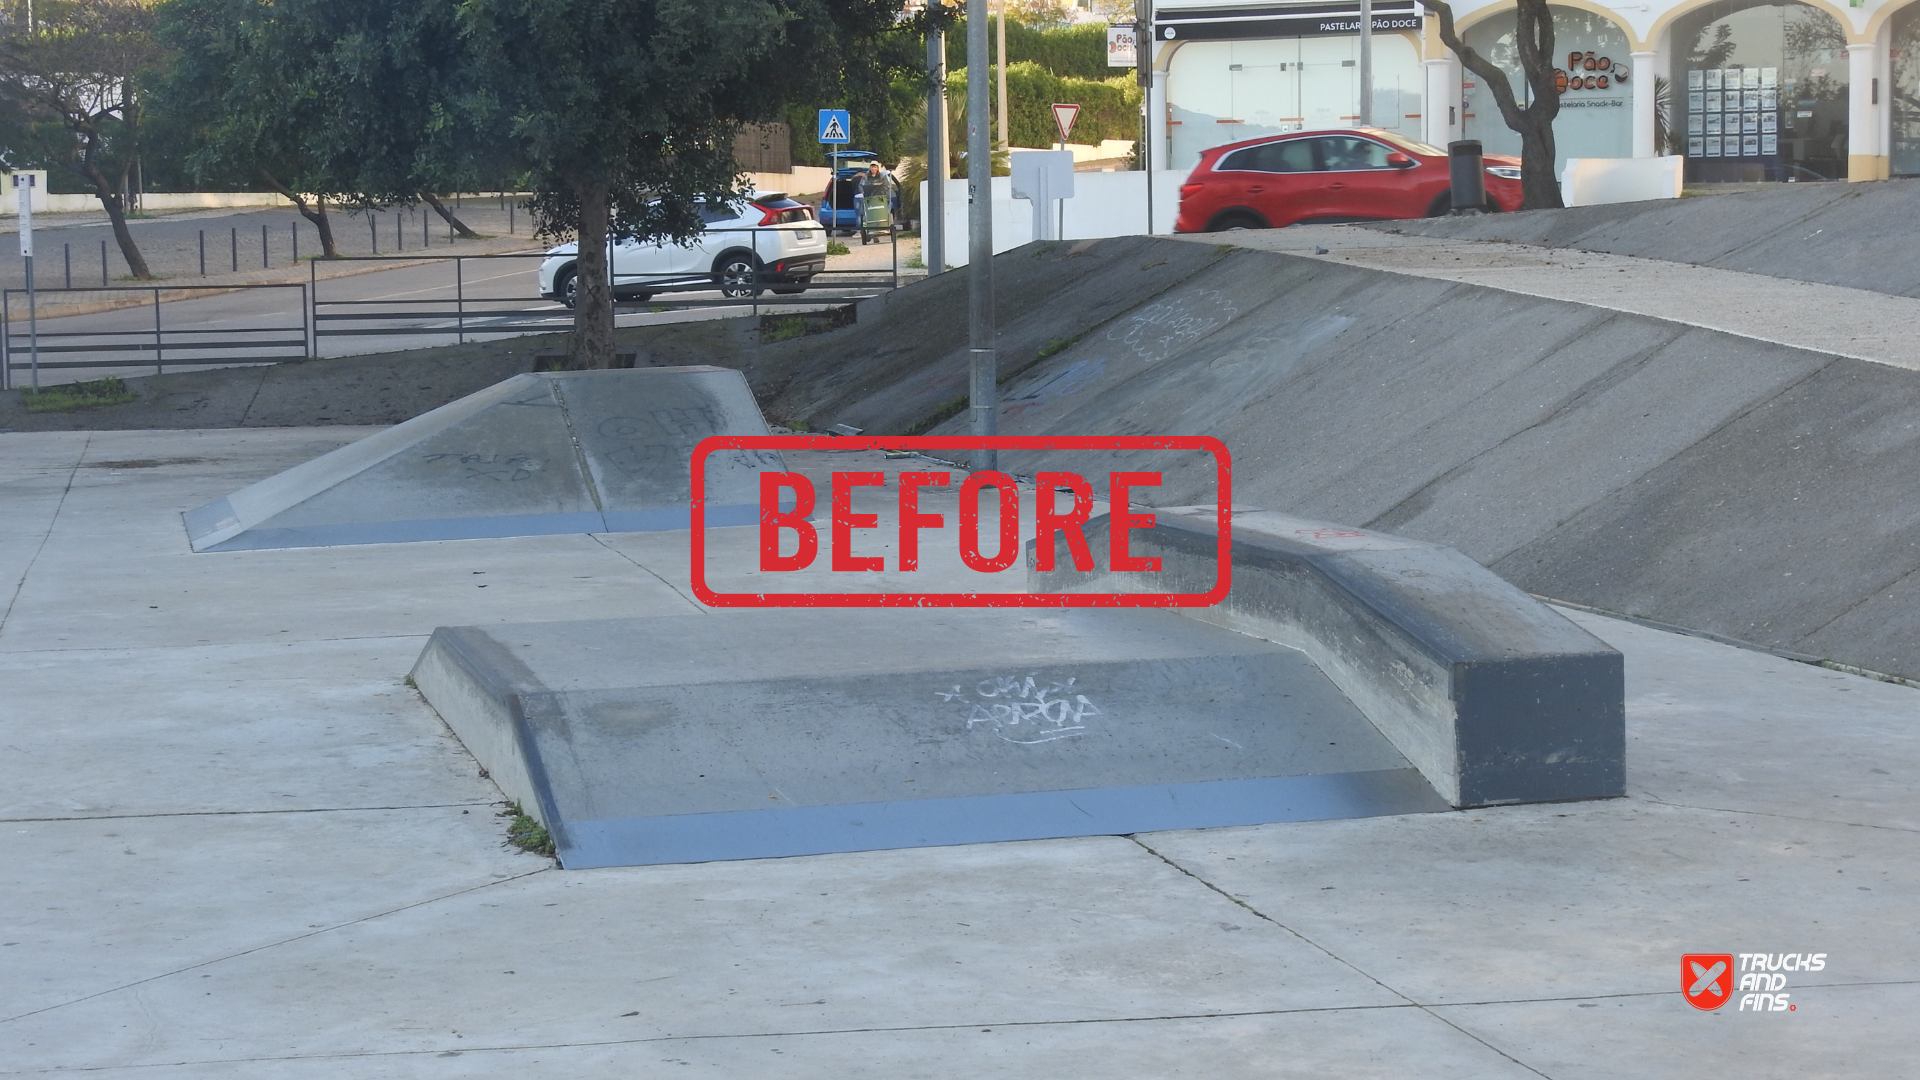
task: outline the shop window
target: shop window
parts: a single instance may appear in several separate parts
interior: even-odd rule
[[[1357,126],[1358,118],[1358,36],[1332,35],[1223,41],[1199,40],[1180,43],[1168,64],[1169,168],[1190,168],[1207,148],[1267,135]],[[1413,35],[1397,32],[1374,35],[1374,117],[1376,125],[1417,139],[1422,133],[1422,102],[1426,79]]]
[[[1687,155],[1686,176],[1692,182],[1819,181],[1847,178],[1849,91],[1845,32],[1833,17],[1820,9],[1794,2],[1756,4],[1725,0],[1682,16],[1672,28],[1672,74],[1666,98],[1670,149]]]
[[[1613,21],[1595,12],[1551,5],[1555,36],[1556,85],[1561,107],[1553,125],[1556,147],[1555,176],[1559,175],[1567,158],[1631,157],[1632,151],[1632,81],[1635,77],[1652,78],[1656,73],[1632,71],[1628,38]],[[1520,156],[1522,149],[1520,135],[1507,126],[1491,91],[1478,84],[1479,76],[1467,70],[1463,86],[1463,137],[1482,141],[1484,152]],[[1520,69],[1513,16],[1500,14],[1466,29],[1464,42],[1504,70],[1522,108],[1531,102],[1529,87]]]
[[[1893,176],[1920,176],[1920,7],[1906,7],[1892,16],[1889,57],[1891,122],[1890,169]]]

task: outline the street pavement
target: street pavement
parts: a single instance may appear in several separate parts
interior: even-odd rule
[[[1911,899],[1920,883],[1920,700],[1914,689],[1576,611],[1571,616],[1626,654],[1629,796],[1616,800],[1306,824],[579,872],[505,846],[499,793],[404,679],[434,626],[693,613],[683,534],[568,536],[204,555],[190,553],[179,513],[368,433],[367,428],[0,434],[0,1076],[180,1077],[1160,1077],[1501,1077],[1898,1076],[1911,1070],[1920,970]],[[1826,953],[1822,972],[1786,975],[1791,1012],[1698,1011],[1682,1000],[1682,953]],[[835,468],[884,467],[877,455],[848,454]]]
[[[107,377],[156,373],[152,351],[55,351],[150,343],[157,323],[163,332],[165,371],[205,370],[230,365],[243,358],[288,359],[376,354],[456,343],[464,339],[557,332],[571,327],[572,315],[562,304],[539,298],[536,274],[546,246],[531,246],[525,237],[499,236],[420,248],[385,255],[393,264],[368,261],[250,269],[207,277],[169,277],[159,293],[112,293],[82,288],[68,296],[41,294],[45,306],[29,330],[23,294],[10,296],[12,387],[33,385],[30,334],[37,334],[41,360],[87,366],[39,368],[38,383],[43,386]],[[752,302],[724,304],[717,290],[664,293],[646,305],[622,311],[615,320],[622,327],[733,317],[754,310]],[[830,257],[829,272],[858,272],[861,281],[879,278],[917,258],[919,241],[910,238],[898,244],[852,245],[847,255]],[[760,310],[810,310],[839,300],[762,296]],[[191,223],[172,222],[181,237],[191,238]],[[46,246],[43,242],[39,277],[46,283]],[[311,321],[301,308],[318,303]],[[114,289],[134,288],[131,282],[115,282]],[[266,217],[279,211],[262,211],[246,218]],[[492,210],[473,215],[484,224]],[[106,307],[131,295],[126,306]],[[18,260],[0,260],[17,271]],[[82,313],[61,315],[78,304]],[[362,312],[379,318],[351,319]]]

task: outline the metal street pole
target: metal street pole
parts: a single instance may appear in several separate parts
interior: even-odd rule
[[[988,0],[968,0],[968,152],[970,347],[970,428],[973,436],[997,435],[997,368],[992,271],[992,238],[990,96]],[[968,460],[975,470],[997,469],[997,453],[991,449],[973,451]]]
[[[923,260],[931,277],[945,271],[946,233],[945,197],[948,175],[947,122],[945,101],[946,75],[944,32],[936,26],[928,31],[927,42],[929,85],[927,108],[927,196],[922,211]]]
[[[38,374],[37,321],[34,270],[34,250],[32,228],[32,192],[37,176],[16,173],[12,179],[18,193],[18,206],[20,250],[23,257],[29,308],[30,358],[31,388],[37,392],[40,387]]]
[[[1360,0],[1359,63],[1359,124],[1364,127],[1373,126],[1373,54],[1372,31],[1373,13],[1372,0]]]
[[[998,109],[997,113],[998,145],[1004,148],[1011,148],[1009,124],[1009,106],[1007,81],[1006,0],[999,0],[999,17],[996,23],[997,31],[998,79]]]

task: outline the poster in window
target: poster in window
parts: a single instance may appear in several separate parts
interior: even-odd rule
[[[1687,86],[1689,90],[1699,90],[1703,89],[1703,71],[1699,69],[1693,69],[1688,71],[1687,76]]]
[[[1720,90],[1722,83],[1722,73],[1719,68],[1706,69],[1704,73],[1704,90]]]
[[[1705,117],[1699,113],[1691,113],[1688,118],[1688,133],[1692,135],[1703,135],[1705,130]]]
[[[1695,91],[1688,94],[1688,107],[1690,112],[1697,113],[1704,111],[1704,93],[1699,91]]]
[[[1721,111],[1722,99],[1722,91],[1707,91],[1705,95],[1705,112],[1716,113]]]
[[[1716,136],[1722,134],[1722,115],[1717,113],[1705,114],[1705,134]]]
[[[1704,156],[1704,139],[1701,137],[1693,137],[1688,140],[1688,156],[1695,157],[1699,157]]]
[[[1760,133],[1769,134],[1777,132],[1778,128],[1778,117],[1776,112],[1763,112],[1760,116]]]
[[[1761,106],[1761,93],[1757,90],[1748,90],[1743,93],[1743,109],[1750,111],[1758,110]]]
[[[1743,134],[1759,134],[1759,114],[1750,112],[1743,114],[1741,130]]]
[[[1775,88],[1778,84],[1778,69],[1774,67],[1766,67],[1761,69],[1760,85],[1765,88]]]
[[[1742,87],[1749,89],[1758,89],[1760,84],[1761,69],[1751,67],[1742,69]]]
[[[1770,156],[1778,154],[1778,140],[1776,134],[1764,134],[1760,137],[1762,154]]]
[[[1777,89],[1765,89],[1760,92],[1761,96],[1761,108],[1770,110],[1778,108]]]
[[[1741,156],[1758,156],[1760,152],[1760,139],[1757,135],[1743,135],[1741,142]]]

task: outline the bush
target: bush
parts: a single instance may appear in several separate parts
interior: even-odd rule
[[[1010,64],[1007,73],[1011,146],[1034,148],[1053,147],[1058,135],[1050,106],[1055,103],[1076,103],[1082,107],[1072,133],[1072,142],[1095,144],[1107,139],[1138,139],[1141,90],[1130,75],[1099,81],[1054,75],[1033,61]],[[950,144],[958,150],[965,148],[967,71],[952,72],[949,79]],[[990,88],[990,97],[997,103],[997,85]]]

